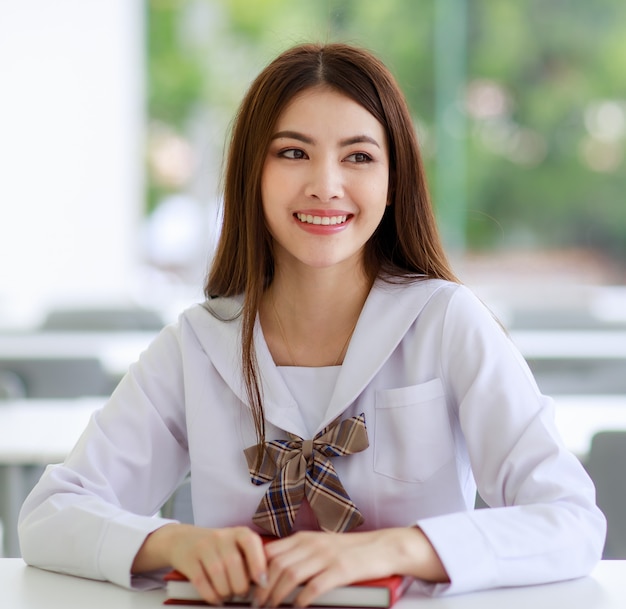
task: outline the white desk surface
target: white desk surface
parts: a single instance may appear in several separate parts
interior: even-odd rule
[[[395,605],[393,609],[557,609],[624,609],[626,605],[626,561],[603,561],[594,570],[590,576],[566,582],[519,588],[500,589],[442,598],[428,598],[411,591]],[[160,590],[145,592],[129,591],[108,583],[98,582],[49,572],[26,566],[22,559],[0,559],[0,607],[12,609],[141,609],[161,607],[164,599],[164,592]]]
[[[553,395],[555,402],[555,422],[568,449],[584,461],[588,454],[592,438],[595,433],[606,430],[621,431],[626,430],[626,395]]]
[[[511,330],[510,334],[517,347],[526,359],[561,359],[565,360],[626,359],[626,331],[612,329],[610,330]]]
[[[62,462],[76,442],[87,424],[92,413],[106,402],[107,397],[94,397],[65,400],[21,400],[0,402],[0,465],[44,465]]]

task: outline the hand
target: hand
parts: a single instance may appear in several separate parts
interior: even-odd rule
[[[404,574],[431,581],[448,581],[448,577],[440,560],[424,533],[417,527],[405,527],[358,533],[300,532],[267,545],[265,551],[269,565],[267,586],[256,590],[254,599],[257,606],[277,606],[300,585],[304,586],[294,601],[295,606],[303,607],[313,603],[318,596],[334,588],[362,580],[383,577],[395,574]]]
[[[234,595],[247,595],[253,582],[263,587],[267,577],[267,562],[260,536],[247,527],[238,527],[218,529],[209,529],[183,524],[168,524],[152,533],[146,540],[136,556],[133,566],[133,572],[140,572],[168,566],[178,570],[188,578],[207,603],[219,605]]]

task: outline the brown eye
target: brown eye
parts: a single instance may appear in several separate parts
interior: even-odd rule
[[[290,159],[303,159],[307,157],[303,150],[295,148],[288,148],[290,149],[285,149],[279,152],[279,156]]]
[[[347,157],[347,160],[350,160],[351,162],[360,163],[366,163],[371,161],[373,159],[367,154],[362,152],[358,152],[352,154]]]

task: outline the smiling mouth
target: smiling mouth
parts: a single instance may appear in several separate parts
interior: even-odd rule
[[[301,222],[306,224],[321,225],[339,225],[344,224],[347,220],[349,216],[348,215],[330,216],[321,216],[299,213],[293,215]]]

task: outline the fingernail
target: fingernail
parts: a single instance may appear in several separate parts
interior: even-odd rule
[[[266,573],[262,573],[259,577],[258,585],[262,588],[266,588],[268,584],[268,578]]]

